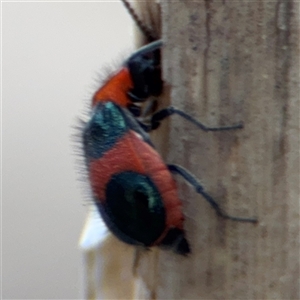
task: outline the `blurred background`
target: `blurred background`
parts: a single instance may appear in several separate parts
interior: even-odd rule
[[[79,181],[80,176],[76,170],[76,157],[72,135],[75,131],[76,117],[81,115],[85,105],[99,84],[97,80],[107,65],[112,66],[114,61],[127,56],[133,48],[132,21],[120,1],[90,2],[2,2],[2,162],[2,299],[78,299],[82,297],[81,288],[81,254],[78,248],[78,241],[84,222],[87,210],[84,184]]]

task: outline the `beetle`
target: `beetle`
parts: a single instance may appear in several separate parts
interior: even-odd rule
[[[174,246],[175,252],[185,255],[191,251],[184,235],[183,224],[182,204],[177,195],[176,185],[166,165],[165,165],[146,134],[129,112],[121,106],[111,101],[105,101],[98,104],[94,107],[91,120],[86,125],[83,135],[83,141],[90,182],[93,192],[95,203],[104,221],[110,230],[121,240],[129,244],[138,245],[149,247],[156,245]]]
[[[92,99],[92,108],[89,118],[82,131],[82,142],[86,166],[93,195],[94,201],[105,223],[115,236],[125,243],[146,247],[159,246],[172,249],[179,254],[186,255],[192,251],[186,238],[184,228],[184,216],[182,210],[182,205],[172,173],[176,173],[180,175],[194,187],[197,193],[201,194],[215,210],[219,216],[235,221],[249,222],[256,223],[256,218],[242,218],[227,215],[218,204],[204,189],[195,177],[183,168],[177,165],[166,165],[156,150],[147,132],[157,129],[164,119],[174,114],[179,115],[205,131],[212,131],[233,130],[242,128],[241,124],[223,127],[207,127],[186,113],[173,107],[167,107],[153,114],[148,125],[136,118],[141,115],[141,108],[136,104],[144,102],[152,96],[159,96],[163,87],[160,70],[160,50],[162,46],[162,40],[157,40],[143,47],[130,56],[121,69],[108,79],[106,83],[97,90]]]

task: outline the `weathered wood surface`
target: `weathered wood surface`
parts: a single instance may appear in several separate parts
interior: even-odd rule
[[[180,194],[184,204],[187,235],[194,253],[186,259],[169,252],[155,250],[142,254],[137,269],[138,292],[135,299],[299,299],[299,91],[299,2],[292,1],[161,1],[162,17],[163,59],[164,79],[170,90],[170,102],[210,126],[227,125],[244,122],[244,129],[230,132],[204,133],[179,117],[174,116],[153,137],[167,162],[181,164],[197,176],[211,195],[231,214],[246,217],[257,216],[260,222],[256,225],[229,221],[218,218],[210,206],[178,177]]]

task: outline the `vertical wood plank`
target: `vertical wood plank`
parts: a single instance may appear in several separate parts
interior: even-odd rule
[[[178,177],[180,196],[184,203],[187,234],[194,254],[187,258],[156,249],[142,254],[138,268],[139,288],[135,299],[299,299],[299,108],[299,4],[295,1],[207,1],[161,1],[162,14],[163,58],[164,79],[170,90],[171,104],[189,113],[209,126],[230,125],[241,121],[245,124],[242,130],[227,132],[204,133],[179,117],[173,116],[166,126],[168,133],[163,132],[163,145],[157,147],[162,151],[167,162],[181,164],[199,178],[208,192],[232,215],[248,217],[257,216],[260,221],[257,225],[233,222],[219,218],[201,196],[197,195],[194,190]]]

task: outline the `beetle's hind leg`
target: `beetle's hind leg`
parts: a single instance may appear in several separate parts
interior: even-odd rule
[[[176,165],[168,165],[169,170],[173,173],[179,174],[180,175],[195,188],[196,192],[202,195],[205,199],[212,207],[220,217],[234,221],[242,222],[257,223],[257,219],[255,218],[246,218],[233,216],[229,215],[225,212],[223,210],[215,200],[206,192],[202,186],[194,176],[185,169],[183,167]]]

